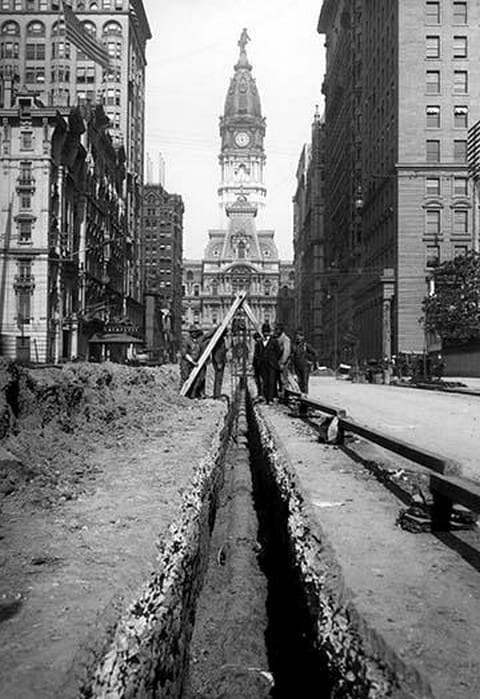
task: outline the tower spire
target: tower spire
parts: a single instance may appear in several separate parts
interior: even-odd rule
[[[246,68],[250,71],[252,67],[249,62],[246,51],[246,47],[247,43],[251,40],[245,27],[241,33],[240,38],[237,44],[240,48],[239,58],[236,65],[234,66],[235,70],[242,68]]]

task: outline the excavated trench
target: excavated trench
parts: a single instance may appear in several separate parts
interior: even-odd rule
[[[405,668],[355,610],[333,553],[303,497],[292,468],[272,427],[244,391],[240,390],[232,402],[226,424],[212,448],[212,458],[200,466],[182,513],[160,558],[158,570],[118,624],[115,635],[82,696],[151,697],[195,699],[272,697],[278,699],[297,697],[426,697],[430,694],[412,668]]]

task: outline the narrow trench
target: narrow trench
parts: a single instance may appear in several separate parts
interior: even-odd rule
[[[242,392],[243,428],[244,438],[233,444],[226,456],[224,484],[220,494],[210,545],[209,565],[203,589],[199,597],[190,652],[188,679],[182,696],[186,699],[235,696],[253,699],[257,697],[288,698],[331,697],[331,684],[317,643],[314,621],[308,611],[306,595],[291,559],[287,528],[287,506],[282,501],[261,448],[260,439],[251,405],[245,406],[245,392]]]
[[[287,504],[282,500],[267,461],[263,455],[258,431],[250,400],[248,406],[249,440],[254,501],[259,525],[258,534],[261,546],[260,566],[268,582],[267,610],[268,620],[266,643],[270,668],[275,680],[271,695],[275,699],[290,699],[294,697],[325,699],[331,696],[332,686],[325,659],[319,648],[314,620],[309,612],[304,588],[292,560],[291,549],[287,529]]]

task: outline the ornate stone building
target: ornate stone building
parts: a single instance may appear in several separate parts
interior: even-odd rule
[[[246,51],[246,45],[250,38],[244,29],[239,41],[240,53],[226,97],[224,113],[220,120],[221,151],[219,156],[221,179],[218,191],[220,209],[225,217],[225,227],[208,231],[208,239],[203,260],[184,260],[184,327],[194,322],[208,327],[221,322],[229,308],[236,292],[247,290],[249,303],[259,322],[274,322],[281,306],[282,322],[292,323],[291,304],[284,302],[290,298],[294,282],[293,264],[280,261],[272,229],[257,229],[256,220],[265,208],[266,188],[264,181],[264,169],[266,158],[264,147],[265,119],[262,115],[259,94]]]

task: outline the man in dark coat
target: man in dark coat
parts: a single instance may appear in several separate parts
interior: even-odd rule
[[[306,342],[303,330],[297,329],[291,355],[291,363],[296,375],[301,393],[308,393],[308,386],[310,371],[316,360],[316,353],[312,346]]]
[[[277,380],[279,368],[279,361],[282,354],[282,350],[277,340],[273,337],[271,329],[268,324],[263,324],[262,329],[263,336],[260,363],[260,371],[263,393],[263,395],[267,404],[272,403],[273,399],[277,394]]]
[[[227,349],[225,340],[227,331],[225,330],[220,337],[212,350],[211,357],[212,365],[214,372],[214,379],[213,398],[221,398],[222,387],[227,355]]]
[[[189,330],[189,336],[183,340],[181,349],[180,372],[182,385],[184,384],[194,367],[196,367],[204,348],[202,341],[203,332],[200,326],[192,325]],[[194,382],[189,392],[189,396],[193,398],[204,397],[206,364],[199,373]]]
[[[257,390],[257,397],[263,397],[263,391],[261,375],[261,359],[263,348],[262,336],[259,332],[255,332],[253,336],[254,344],[252,363],[254,378]]]

